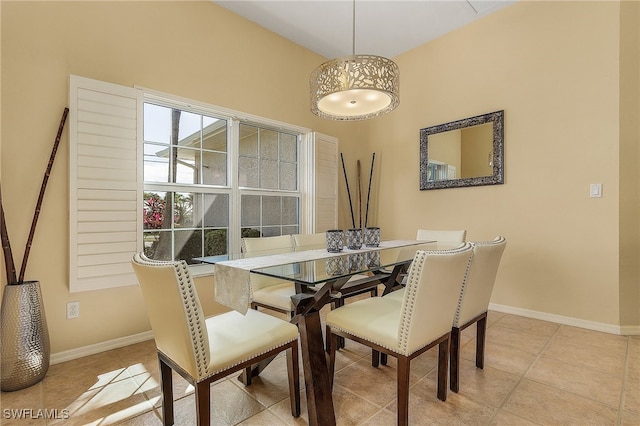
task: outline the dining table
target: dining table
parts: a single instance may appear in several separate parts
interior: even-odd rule
[[[215,300],[240,312],[245,312],[249,309],[250,279],[251,274],[259,274],[295,283],[296,293],[291,297],[295,310],[291,322],[298,326],[304,376],[309,425],[336,425],[336,420],[332,394],[331,378],[329,373],[321,324],[320,309],[342,297],[341,291],[348,282],[349,288],[370,286],[376,281],[384,285],[383,296],[397,288],[401,281],[401,274],[405,274],[418,249],[433,249],[436,241],[398,240],[383,241],[376,247],[363,246],[359,249],[345,249],[336,253],[327,251],[326,247],[312,246],[295,247],[291,252],[260,255],[248,258],[237,255],[208,256],[194,259],[198,261],[215,265]],[[257,375],[264,368],[264,364],[253,366],[252,375]],[[365,276],[351,281],[354,275]]]

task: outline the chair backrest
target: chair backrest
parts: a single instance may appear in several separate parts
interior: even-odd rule
[[[471,244],[467,243],[458,248],[449,250],[417,250],[408,277],[403,299],[398,333],[400,349],[404,355],[409,355],[446,333],[450,332],[462,283],[468,268],[473,252]]]
[[[487,311],[502,255],[506,246],[506,239],[499,236],[492,241],[486,242],[472,242],[474,255],[470,267],[469,271],[462,285],[456,313],[453,324],[454,327],[459,327],[465,324],[479,315]]]
[[[313,234],[296,234],[292,236],[294,245],[295,248],[299,250],[302,249],[306,250],[311,249],[326,248],[326,233],[315,233]]]
[[[293,250],[293,242],[290,235],[281,235],[283,236],[263,237],[258,237],[252,238],[248,237],[242,238],[241,249],[245,257],[251,257],[290,252]]]
[[[281,235],[283,236],[263,237],[247,237],[242,239],[241,248],[243,257],[253,257],[292,252],[294,248],[291,235]],[[276,278],[255,274],[250,274],[250,281],[251,293],[257,290],[274,285],[283,283],[284,281]]]
[[[448,249],[457,247],[466,241],[466,230],[436,230],[418,229],[416,238],[417,240],[436,241],[438,249]]]
[[[163,262],[150,260],[140,253],[133,256],[132,265],[138,278],[157,348],[190,374],[197,379],[205,377],[209,363],[209,344],[204,314],[199,299],[195,286],[191,278],[186,262],[182,261],[174,262]]]

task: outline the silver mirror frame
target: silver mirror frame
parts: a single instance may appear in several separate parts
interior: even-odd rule
[[[420,190],[478,186],[504,184],[504,110],[498,111],[430,127],[424,128],[420,130]],[[489,176],[485,176],[434,181],[428,181],[428,139],[429,135],[485,124],[485,123],[493,122],[493,174]]]

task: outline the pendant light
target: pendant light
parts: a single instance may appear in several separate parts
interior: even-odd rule
[[[355,0],[353,0],[353,34],[352,55],[340,57],[326,62],[317,67],[312,73],[310,79],[311,111],[320,117],[336,120],[360,120],[372,118],[391,111],[399,105],[399,67],[391,60],[380,56],[355,54]]]

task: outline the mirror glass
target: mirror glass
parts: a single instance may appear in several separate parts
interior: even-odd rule
[[[503,162],[504,140],[504,110],[420,129],[420,190],[500,184],[504,183],[504,167]]]

